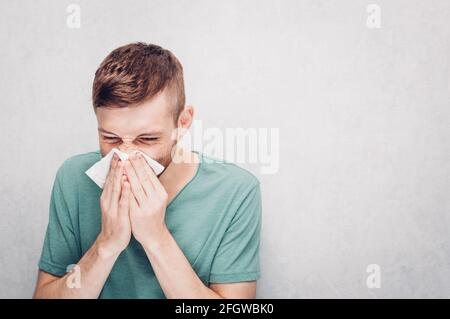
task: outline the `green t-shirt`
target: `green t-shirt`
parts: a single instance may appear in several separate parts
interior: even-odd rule
[[[257,280],[260,276],[259,254],[261,221],[261,201],[260,184],[257,178],[249,172],[229,162],[221,161],[198,152],[200,161],[196,174],[171,201],[166,208],[165,220],[168,228],[203,283],[226,283]],[[71,157],[64,162],[57,172],[52,191],[49,213],[49,221],[39,265],[39,269],[56,276],[65,275],[69,265],[76,264],[92,245],[101,229],[101,213],[99,201],[102,191],[84,172],[101,158],[100,151],[95,151]],[[119,256],[100,294],[100,298],[165,298],[156,276],[142,246],[132,237],[128,247]]]

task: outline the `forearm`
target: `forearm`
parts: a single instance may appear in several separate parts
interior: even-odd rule
[[[143,245],[146,253],[148,257],[162,289],[166,297],[170,299],[177,298],[195,299],[200,298],[223,298],[211,289],[204,285],[193,269],[189,262],[169,231],[166,229],[158,242],[154,242]]]
[[[74,271],[80,271],[79,276],[80,282],[80,286],[71,287],[68,283],[70,280],[71,272],[58,279],[45,284],[37,288],[34,297],[35,298],[98,298],[103,287],[119,254],[115,253],[111,253],[104,249],[102,244],[97,240],[81,259],[77,264],[78,268]]]

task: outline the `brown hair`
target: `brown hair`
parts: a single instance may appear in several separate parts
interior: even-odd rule
[[[157,45],[138,42],[122,46],[112,51],[102,62],[96,72],[93,84],[92,97],[94,109],[98,107],[125,107],[131,104],[143,102],[149,99],[165,89],[169,87],[171,95],[177,99],[174,103],[174,117],[176,121],[185,104],[185,98],[183,74],[183,69],[181,64],[172,52]]]

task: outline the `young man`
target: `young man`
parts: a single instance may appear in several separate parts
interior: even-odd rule
[[[187,152],[177,147],[173,134],[176,129],[189,129],[193,119],[193,107],[185,104],[183,73],[181,64],[171,52],[153,44],[133,43],[116,49],[107,56],[96,72],[93,87],[93,102],[98,124],[100,150],[71,157],[58,170],[52,191],[49,221],[39,267],[39,273],[34,298],[255,298],[256,282],[260,275],[259,250],[261,222],[261,199],[259,182],[253,175],[231,163],[215,161],[199,152]],[[84,172],[109,152],[113,147],[131,155],[125,163],[114,157],[104,188],[99,188]],[[141,156],[132,155],[137,150],[147,154],[166,168],[158,177]],[[172,154],[178,154],[178,160],[173,160]]]

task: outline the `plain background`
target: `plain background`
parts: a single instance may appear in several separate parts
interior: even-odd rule
[[[68,1],[1,1],[0,5],[0,144],[2,148],[0,184],[0,298],[31,297],[34,288],[38,260],[47,223],[50,192],[56,171],[64,160],[73,155],[97,149],[96,123],[90,100],[93,75],[101,60],[114,48],[136,40],[155,43],[172,50],[184,65],[187,101],[196,107],[196,119],[202,119],[204,127],[280,128],[280,168],[276,175],[259,175],[259,165],[244,165],[261,179],[263,195],[263,224],[261,248],[262,277],[258,284],[258,298],[337,298],[450,297],[450,107],[450,1],[395,1],[260,1],[73,1],[81,6],[81,29],[71,29],[66,26]],[[371,29],[366,26],[367,6],[373,2],[381,7],[381,29]],[[381,270],[381,288],[367,288],[368,264],[378,264]]]

